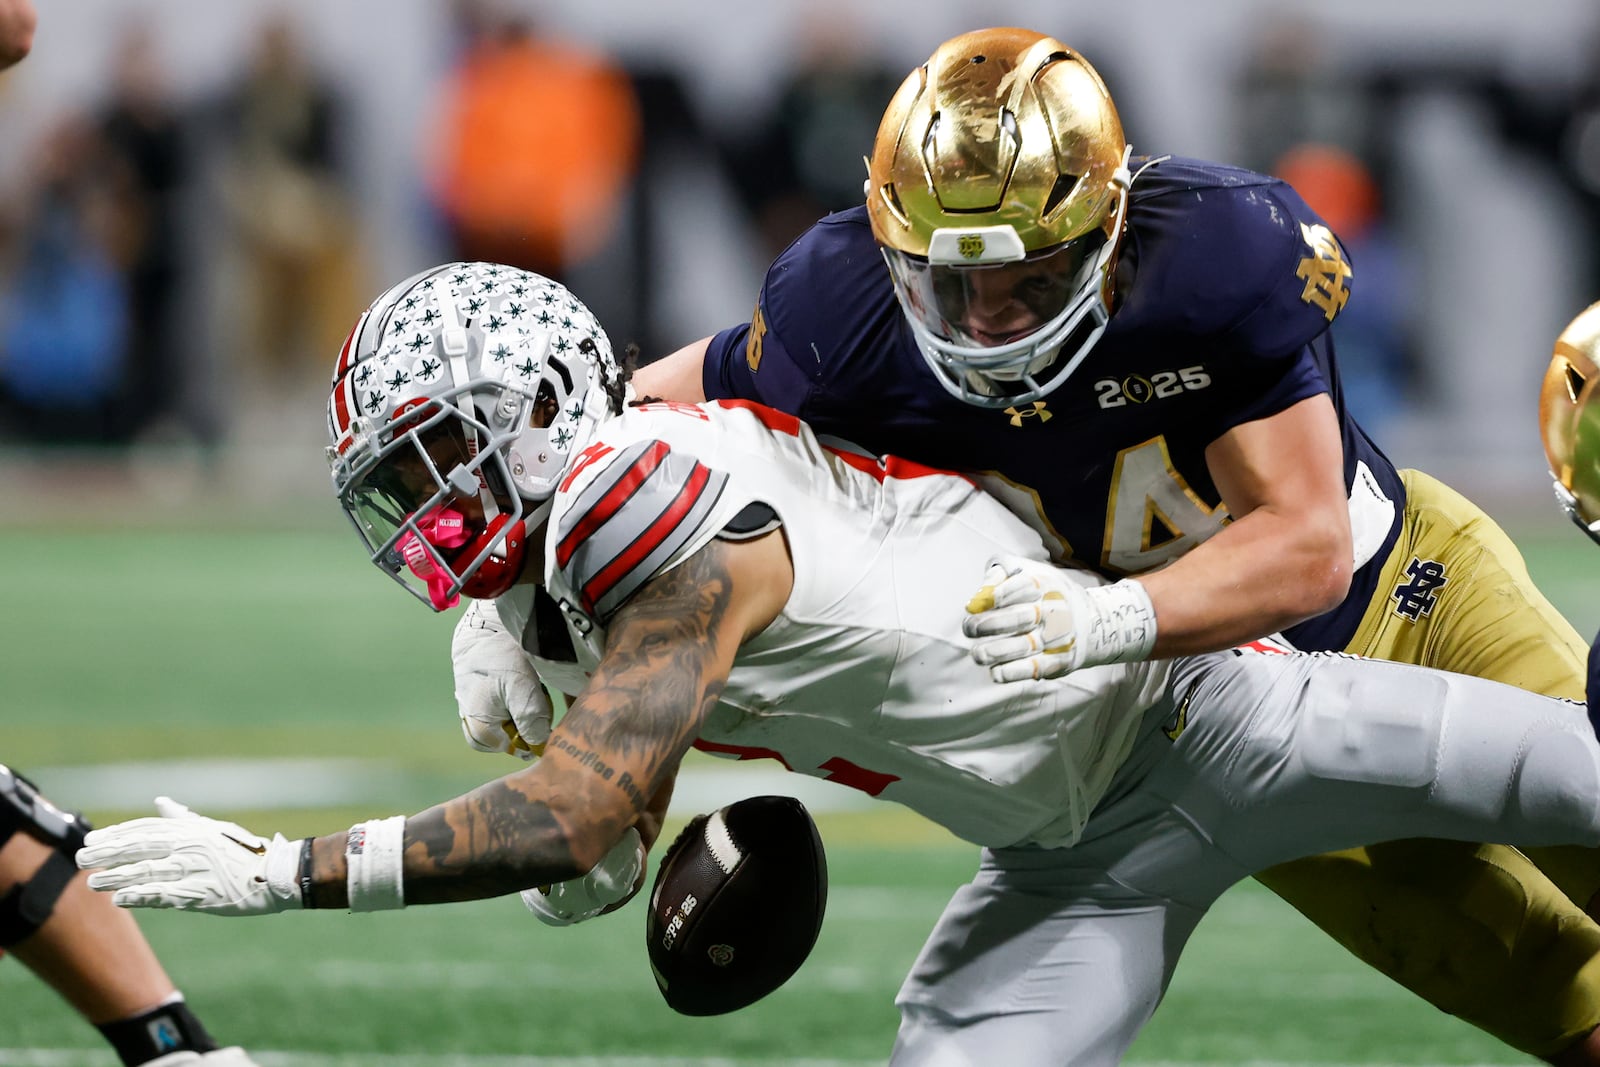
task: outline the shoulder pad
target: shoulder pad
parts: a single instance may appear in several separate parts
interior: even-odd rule
[[[585,612],[604,622],[642,585],[677,557],[681,550],[716,533],[711,525],[718,501],[727,483],[727,474],[708,467],[688,452],[675,451],[663,440],[650,438],[617,447],[599,444],[587,452],[587,482],[558,508],[552,563]]]

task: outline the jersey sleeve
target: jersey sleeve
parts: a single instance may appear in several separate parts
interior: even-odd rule
[[[1134,299],[1156,313],[1208,367],[1218,386],[1212,420],[1217,431],[1274,414],[1308,397],[1332,390],[1329,372],[1330,328],[1353,294],[1354,271],[1336,235],[1287,184],[1275,178],[1221,165],[1174,159],[1152,168],[1154,179],[1135,205],[1141,222],[1134,231],[1143,244]]]
[[[1214,283],[1232,290],[1219,302],[1228,312],[1228,320],[1220,323],[1214,344],[1249,358],[1268,359],[1292,356],[1326,332],[1354,294],[1354,269],[1336,235],[1285,182],[1271,181],[1229,199],[1228,208],[1212,219],[1226,229],[1213,238],[1232,277]]]
[[[812,226],[779,255],[767,272],[750,322],[724,330],[712,337],[703,367],[703,386],[708,400],[750,400],[807,420],[825,416],[835,402],[830,392],[838,382],[860,382],[869,371],[861,362],[865,354],[883,349],[901,316],[880,251],[872,237],[864,207],[829,215]]]
[[[604,623],[650,579],[674,566],[715,537],[751,503],[751,497],[730,490],[730,475],[705,463],[693,453],[658,437],[649,436],[626,443],[597,442],[580,457],[570,490],[563,486],[555,511],[551,566],[583,612]]]
[[[763,305],[767,292],[765,286],[750,322],[721,331],[712,338],[703,367],[703,387],[707,400],[749,400],[797,414],[805,407],[814,384],[788,355],[781,340],[768,329]]]

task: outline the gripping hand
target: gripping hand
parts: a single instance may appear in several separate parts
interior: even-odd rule
[[[1018,557],[992,561],[979,592],[969,602],[962,629],[967,636],[978,639],[971,652],[976,662],[990,668],[991,679],[1000,683],[1058,677],[1080,668],[1115,662],[1131,662],[1148,658],[1156,637],[1155,613],[1144,587],[1131,578],[1109,585],[1083,585],[1073,580],[1071,573],[1044,562]]]
[[[544,923],[554,926],[563,926],[591,919],[631,897],[639,882],[645,863],[645,850],[639,832],[630,826],[621,839],[596,866],[583,876],[565,882],[523,891],[521,896],[528,909]]]
[[[204,817],[165,796],[155,800],[159,817],[137,819],[90,831],[76,857],[79,868],[92,869],[87,885],[96,890],[113,891],[113,902],[120,907],[172,908],[221,915],[258,915],[303,907],[298,879],[301,842],[287,840],[280,834],[266,840],[234,823]]]
[[[473,599],[457,623],[452,642],[452,659],[458,712],[467,743],[477,751],[510,753],[528,761],[541,754],[552,727],[553,704],[538,674],[516,637],[505,629],[492,603]]]

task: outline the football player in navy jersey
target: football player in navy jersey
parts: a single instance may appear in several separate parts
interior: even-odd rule
[[[1357,290],[1357,273],[1336,236],[1285,182],[1203,160],[1132,154],[1107,89],[1087,61],[1060,41],[1021,29],[990,29],[954,37],[908,77],[888,107],[870,157],[865,205],[821,219],[782,253],[767,272],[750,322],[728,328],[640,370],[639,390],[677,400],[750,398],[871,449],[971,472],[1043,535],[1061,561],[1121,579],[1088,596],[1040,601],[1031,581],[996,571],[970,631],[997,681],[1047,677],[1094,664],[1214,650],[1281,630],[1294,645],[1432,666],[1581,700],[1585,643],[1531,582],[1518,549],[1483,511],[1425,473],[1396,469],[1345,410],[1329,327]],[[1585,914],[1600,887],[1600,854],[1409,841],[1325,855],[1262,872],[1260,879],[1363,959],[1427,999],[1524,1051],[1560,1064],[1600,1063],[1600,927]],[[463,718],[508,718],[505,708],[463,705]]]
[[[158,814],[90,832],[76,858],[117,905],[243,916],[319,907],[375,911],[517,893],[545,920],[564,925],[616,910],[638,889],[686,750],[765,758],[914,810],[981,849],[978,873],[953,894],[895,999],[902,1019],[888,1062],[895,1066],[1118,1064],[1160,1002],[1187,938],[1216,897],[1252,871],[1298,855],[1411,833],[1451,839],[1600,845],[1600,746],[1578,705],[1480,679],[1358,657],[1255,648],[1099,665],[1021,686],[994,685],[954,612],[994,557],[1064,597],[1111,584],[1098,574],[1055,566],[1038,535],[966,476],[821,441],[802,420],[750,401],[636,403],[599,322],[564,286],[499,263],[445,263],[391,286],[361,317],[340,353],[327,407],[332,484],[369,561],[435,611],[474,597],[512,633],[526,633],[542,596],[556,613],[564,649],[541,643],[533,668],[572,671],[577,696],[560,721],[523,742],[544,748],[537,762],[414,815],[372,819],[316,838],[267,837],[158,798]],[[715,889],[692,905],[666,892],[649,905],[672,939],[710,921],[733,936],[719,963],[769,989],[736,932],[753,914]],[[738,829],[724,826],[708,858],[748,888],[784,840],[774,832],[754,868],[738,865]],[[766,914],[763,930],[786,928],[785,915]]]
[[[1558,335],[1541,390],[1540,419],[1543,443],[1558,501],[1564,511],[1589,537],[1600,544],[1600,399],[1595,392],[1600,380],[1600,302],[1585,309]],[[1600,735],[1600,636],[1596,637],[1588,657],[1587,698],[1590,722]]]

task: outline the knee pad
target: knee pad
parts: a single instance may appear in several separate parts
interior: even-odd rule
[[[1560,835],[1547,843],[1600,844],[1600,748],[1593,737],[1565,722],[1541,718],[1530,727],[1513,786],[1513,802],[1516,813],[1532,827],[1548,826]],[[1574,831],[1584,835],[1576,839],[1571,838]]]
[[[31,936],[48,919],[61,895],[78,870],[74,858],[90,826],[81,815],[63,811],[46,800],[32,783],[0,763],[0,848],[17,832],[25,832],[50,848],[51,855],[26,881],[16,884],[0,898],[0,948],[8,948]]]

